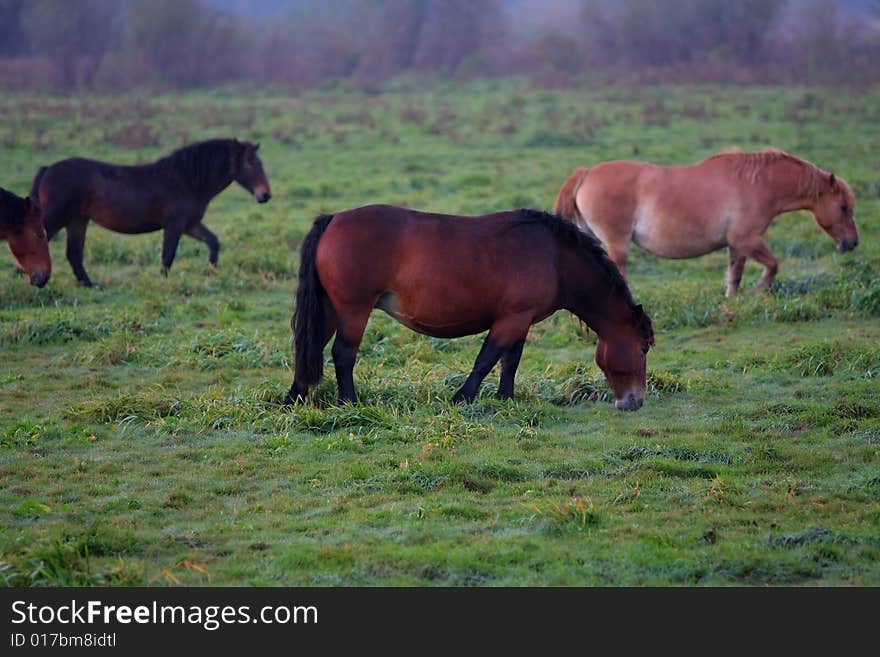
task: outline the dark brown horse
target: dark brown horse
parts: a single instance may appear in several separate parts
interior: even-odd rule
[[[0,240],[6,240],[17,266],[28,275],[32,285],[42,288],[51,277],[51,262],[46,233],[42,221],[39,207],[28,198],[23,199],[12,193],[0,188]]]
[[[635,304],[625,281],[595,240],[557,216],[526,209],[477,217],[429,214],[392,206],[374,205],[318,217],[303,243],[294,318],[295,378],[285,403],[301,402],[323,374],[323,348],[336,333],[332,351],[341,402],[356,402],[352,368],[371,311],[378,307],[414,331],[436,337],[453,338],[490,330],[471,373],[452,401],[472,401],[486,375],[501,359],[500,399],[513,398],[515,374],[530,326],[562,308],[571,311],[600,336],[595,360],[607,377],[619,409],[636,410],[644,403],[646,384],[646,354],[655,341],[651,321],[640,306]]]
[[[121,233],[136,234],[164,230],[162,254],[163,274],[167,272],[173,262],[181,235],[187,234],[209,246],[209,262],[216,267],[220,245],[216,235],[205,227],[202,220],[209,202],[234,181],[253,194],[260,204],[271,199],[270,186],[257,153],[260,145],[231,139],[216,139],[189,145],[151,164],[126,166],[79,158],[66,159],[39,170],[33,183],[31,196],[38,200],[43,210],[43,220],[50,239],[63,226],[67,231],[67,257],[80,284],[88,286],[92,284],[83,266],[83,251],[88,221],[92,219],[105,228]]]

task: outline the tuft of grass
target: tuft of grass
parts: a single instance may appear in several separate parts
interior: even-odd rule
[[[523,505],[528,509],[548,521],[548,529],[552,532],[583,531],[598,524],[600,520],[600,513],[592,499],[588,497],[575,496],[562,501],[549,500]]]
[[[6,586],[24,587],[47,586],[127,586],[144,585],[144,580],[138,570],[127,565],[123,558],[139,552],[142,547],[131,532],[122,532],[94,525],[80,533],[66,535],[47,546],[35,545],[20,555],[0,555],[0,581]],[[96,567],[96,561],[108,562],[107,557],[114,557],[116,562],[101,568]]]

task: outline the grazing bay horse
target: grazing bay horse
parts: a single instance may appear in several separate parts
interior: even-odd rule
[[[0,240],[6,240],[17,266],[28,275],[31,284],[42,288],[51,276],[51,261],[46,232],[43,225],[39,207],[33,203],[29,197],[23,199],[12,193],[0,188]]]
[[[777,261],[762,238],[776,215],[796,210],[810,210],[820,227],[838,244],[840,251],[850,251],[859,244],[859,236],[854,219],[855,203],[853,192],[844,180],[805,161],[775,148],[758,152],[729,152],[718,154],[692,166],[668,167],[633,161],[609,161],[590,168],[578,168],[563,186],[555,202],[554,211],[575,222],[581,229],[597,236],[608,248],[609,255],[624,276],[630,241],[661,258],[694,258],[722,248],[728,247],[727,297],[737,294],[747,257],[764,265],[764,273],[753,290],[764,290],[770,285],[778,270]]]
[[[66,159],[39,170],[32,185],[32,198],[39,199],[45,227],[50,238],[64,226],[67,233],[67,258],[79,283],[87,287],[92,284],[83,266],[83,250],[89,218],[111,231],[136,234],[163,230],[162,265],[166,275],[173,262],[181,235],[186,234],[208,245],[210,265],[216,266],[220,244],[217,236],[205,227],[202,220],[209,202],[234,181],[251,193],[260,204],[271,199],[270,186],[257,153],[260,145],[231,139],[215,139],[186,146],[151,164],[130,166],[113,164],[81,158]]]
[[[595,358],[613,390],[618,409],[635,410],[643,405],[646,387],[646,354],[655,341],[651,321],[641,307],[633,302],[628,286],[596,240],[557,216],[525,209],[476,217],[430,214],[388,205],[373,205],[318,217],[303,241],[294,319],[295,377],[285,403],[301,402],[322,375],[324,346],[336,335],[332,350],[340,402],[356,402],[352,368],[371,311],[378,307],[415,332],[444,339],[489,331],[469,376],[453,398],[453,402],[472,402],[484,378],[501,359],[499,398],[513,399],[515,375],[529,328],[561,308],[571,311],[599,335]]]

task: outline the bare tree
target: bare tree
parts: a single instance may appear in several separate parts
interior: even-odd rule
[[[25,54],[28,49],[28,38],[22,26],[21,16],[24,8],[25,0],[0,0],[0,56],[15,56]]]
[[[29,0],[22,6],[21,17],[22,25],[34,52],[48,56],[58,69],[63,86],[69,89],[77,85],[79,64],[85,60],[86,65],[82,82],[88,86],[101,60],[114,43],[114,33],[118,33],[118,21],[123,4],[112,0]]]
[[[243,44],[238,21],[232,17],[206,8],[199,0],[134,0],[129,20],[130,32],[130,46],[161,81],[177,86],[199,86],[237,77],[243,69]]]

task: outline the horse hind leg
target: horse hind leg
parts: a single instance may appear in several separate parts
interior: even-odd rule
[[[338,315],[336,337],[332,349],[332,353],[336,375],[340,403],[357,403],[357,396],[353,379],[353,370],[357,354],[366,326],[372,305],[364,311],[360,311]]]
[[[610,259],[614,262],[623,278],[626,278],[626,269],[628,257],[628,252],[629,250],[628,245],[622,247],[616,246],[613,247],[609,246],[608,253]]]
[[[590,234],[602,243],[605,247],[609,257],[616,266],[623,277],[626,278],[626,269],[630,245],[633,239],[633,232],[631,228],[626,234],[619,230],[615,231],[599,230],[601,231],[591,230]]]
[[[47,234],[47,240],[51,240],[68,222],[68,217],[61,212],[58,211],[51,208],[45,208],[42,213],[43,224]]]
[[[746,260],[746,256],[742,255],[733,247],[729,247],[729,264],[727,272],[727,286],[726,297],[732,297],[737,294],[742,277]]]
[[[83,266],[83,255],[88,219],[82,218],[78,218],[69,222],[66,227],[67,235],[67,241],[66,256],[80,285],[87,287],[92,287],[93,285]]]

